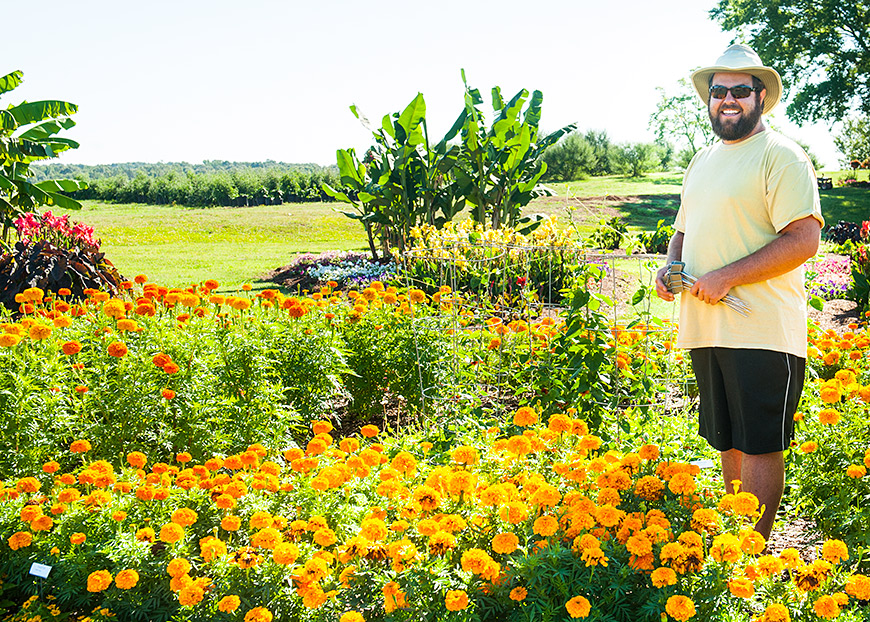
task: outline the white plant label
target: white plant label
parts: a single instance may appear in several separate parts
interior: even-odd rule
[[[42,578],[47,578],[51,570],[52,570],[52,566],[50,566],[34,562],[31,566],[29,574]]]

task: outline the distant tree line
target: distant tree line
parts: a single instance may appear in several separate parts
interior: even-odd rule
[[[71,197],[79,200],[90,199],[118,203],[175,204],[198,207],[266,205],[287,202],[301,202],[331,200],[322,190],[323,183],[335,184],[339,182],[336,167],[322,167],[315,164],[289,164],[270,161],[262,162],[232,162],[210,160],[200,164],[178,163],[130,163],[98,165],[52,164],[33,168],[37,179],[66,178],[88,182],[88,188],[71,193]]]

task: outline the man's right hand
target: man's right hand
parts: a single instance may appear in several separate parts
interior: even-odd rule
[[[674,301],[674,294],[668,290],[664,280],[665,275],[667,275],[669,271],[669,266],[667,265],[659,269],[656,274],[656,294],[663,300],[670,302]]]

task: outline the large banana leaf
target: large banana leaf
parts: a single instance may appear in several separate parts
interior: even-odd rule
[[[17,138],[39,142],[53,136],[64,129],[69,129],[76,124],[74,120],[70,118],[62,118],[48,120],[30,128],[26,131],[18,135]],[[55,138],[54,140],[67,140]]]
[[[17,106],[10,107],[8,110],[13,116],[19,125],[24,125],[43,121],[48,119],[71,115],[77,112],[77,105],[66,102],[54,100],[45,100],[47,101],[25,102]]]
[[[17,70],[0,78],[0,94],[2,94],[10,91],[17,87],[23,80],[23,71]]]

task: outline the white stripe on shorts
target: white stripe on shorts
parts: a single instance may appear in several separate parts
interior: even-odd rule
[[[783,452],[788,448],[788,443],[785,432],[786,430],[786,413],[788,406],[789,392],[791,377],[791,368],[788,354],[783,353],[788,371],[788,377],[785,390],[783,411],[782,416],[782,440]]]

